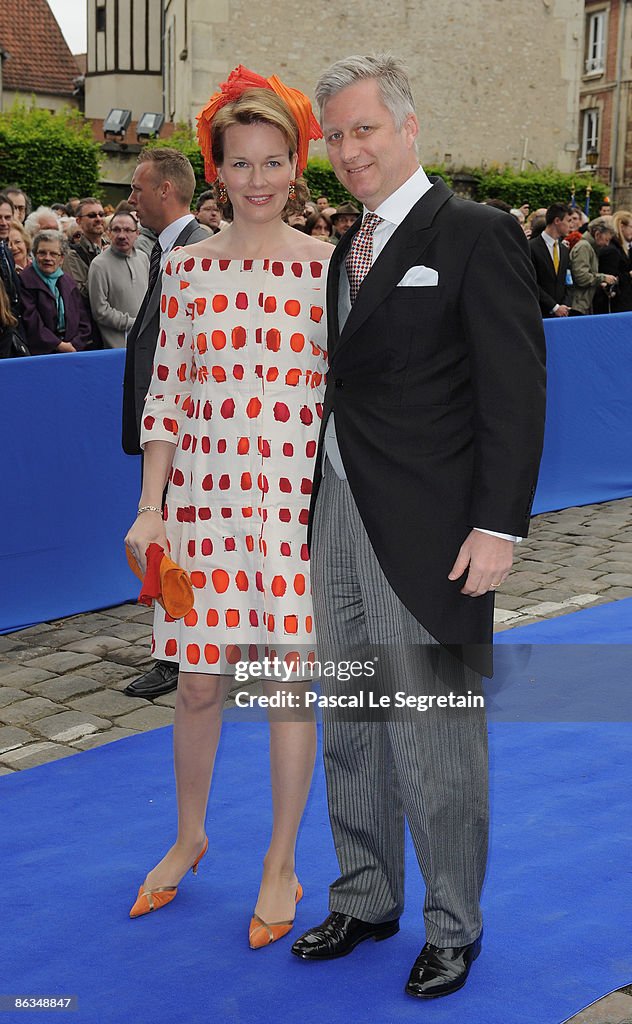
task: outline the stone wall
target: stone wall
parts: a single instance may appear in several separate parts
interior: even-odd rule
[[[471,0],[467,5],[461,0],[355,0],[312,6],[313,22],[306,19],[303,5],[293,0],[187,0],[169,0],[167,17],[174,20],[178,39],[183,39],[186,6],[186,58],[175,58],[176,119],[191,120],[220,81],[239,62],[267,76],[274,72],[310,94],[322,68],[349,53],[386,49],[404,58],[410,68],[421,126],[420,149],[421,161],[447,163],[457,167],[496,163],[517,166],[530,160],[541,167],[550,164],[569,172],[575,166],[578,132],[578,101],[583,52],[584,0]]]

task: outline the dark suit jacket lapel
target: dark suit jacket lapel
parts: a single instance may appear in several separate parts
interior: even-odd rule
[[[330,361],[340,336],[339,313],[339,295],[341,270],[344,265],[344,261],[351,244],[352,238],[361,226],[362,218],[358,217],[357,221],[346,232],[336,246],[330,262],[327,281],[328,340],[328,351]]]
[[[568,249],[560,240],[559,245],[559,265],[557,273],[557,278],[559,282],[565,284],[567,267],[568,267],[569,257]]]
[[[541,250],[541,257],[545,265],[550,271],[551,280],[555,282],[565,282],[566,272],[566,261],[564,259],[564,251],[568,252],[561,242],[558,242],[559,258],[559,266],[556,273],[551,251],[541,235],[535,240]]]
[[[138,316],[141,321],[141,328],[155,316],[158,311],[162,287],[162,270],[158,276],[151,293],[146,296]],[[172,250],[177,247],[186,245],[188,240],[191,235],[199,225],[195,218],[186,225],[173,243]]]
[[[437,179],[430,190],[423,195],[393,234],[366,276],[340,336],[340,346],[346,343],[399,282],[409,268],[417,263],[437,232],[432,223],[437,212],[453,194],[441,179]]]

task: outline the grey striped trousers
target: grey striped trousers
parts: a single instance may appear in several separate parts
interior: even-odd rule
[[[337,711],[323,710],[323,741],[330,819],[341,873],[330,889],[330,908],[372,923],[391,920],[401,915],[404,904],[404,821],[406,817],[426,887],[424,914],[427,941],[440,946],[456,946],[472,942],[482,930],[480,899],[487,857],[488,819],[487,729],[484,709],[433,709],[381,716],[383,720],[371,720],[361,712],[342,718]],[[390,652],[391,685],[408,694],[430,694],[437,681],[441,692],[451,688],[455,693],[480,692],[480,677],[445,652],[440,660],[439,681],[432,655],[442,651],[430,636],[400,601],[386,580],[369,541],[347,482],[339,479],[328,462],[316,505],[311,559],[315,622],[320,661],[354,657],[372,645]],[[323,692],[334,692],[337,684],[323,679]]]

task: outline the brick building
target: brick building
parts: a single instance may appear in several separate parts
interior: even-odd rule
[[[609,185],[614,206],[630,208],[632,201],[632,5],[629,0],[585,0],[584,47],[580,99],[578,168],[592,167],[596,175]]]

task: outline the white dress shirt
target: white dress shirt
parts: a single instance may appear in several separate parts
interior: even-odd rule
[[[161,271],[164,270],[165,265],[177,238],[187,224],[196,218],[191,214],[187,214],[170,223],[158,236],[162,251],[161,260]]]
[[[398,189],[384,200],[373,212],[382,219],[382,223],[378,224],[373,233],[372,266],[393,234],[422,196],[433,187],[421,165]],[[334,415],[332,410],[327,423],[324,441],[324,452],[334,470],[340,479],[347,479],[336,435]],[[343,262],[340,268],[338,315],[340,333],[351,310],[349,279]],[[519,542],[521,538],[476,527],[477,531],[512,541]],[[369,211],[363,207],[363,218]]]

